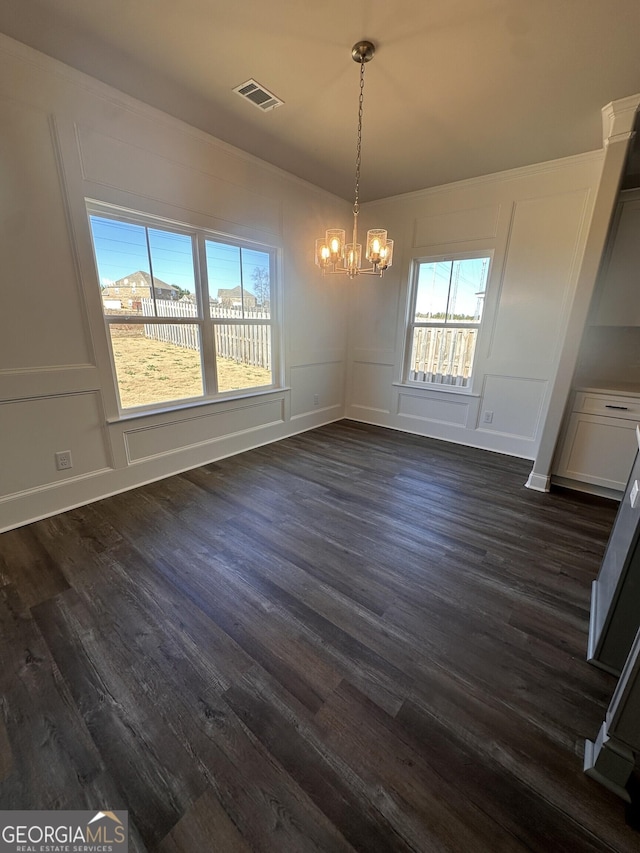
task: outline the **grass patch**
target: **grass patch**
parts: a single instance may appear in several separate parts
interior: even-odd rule
[[[126,408],[201,396],[203,391],[199,352],[175,345],[146,338],[141,327],[125,328],[111,326],[112,342],[122,406]],[[272,379],[270,371],[256,366],[242,364],[226,358],[217,358],[218,391],[229,391],[271,385]]]

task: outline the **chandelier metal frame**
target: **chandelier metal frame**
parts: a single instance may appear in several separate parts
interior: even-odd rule
[[[369,267],[362,268],[362,246],[358,242],[358,218],[360,211],[360,188],[365,65],[374,57],[375,47],[372,42],[363,40],[354,45],[351,53],[353,60],[360,64],[360,79],[356,152],[352,239],[350,243],[346,243],[344,229],[327,229],[325,237],[316,239],[315,261],[324,274],[345,274],[350,278],[360,275],[376,275],[381,277],[391,264],[393,256],[393,240],[388,239],[386,229],[370,229],[367,233],[365,259],[371,263]]]

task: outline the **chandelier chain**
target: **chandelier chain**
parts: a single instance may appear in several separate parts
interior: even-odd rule
[[[354,216],[357,216],[359,212],[359,195],[361,162],[362,130],[364,86],[365,60],[363,56],[360,65],[360,85],[359,102],[356,159],[355,190],[355,199],[353,207]]]

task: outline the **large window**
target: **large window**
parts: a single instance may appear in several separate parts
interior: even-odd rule
[[[152,408],[274,386],[274,340],[272,315],[275,250],[242,242],[232,242],[205,231],[148,219],[134,213],[124,213],[91,204],[89,214],[104,317],[110,344],[120,409]]]
[[[478,335],[482,319],[490,259],[486,256],[468,257],[461,258],[444,258],[419,260],[414,264],[410,295],[410,321],[408,331],[408,360],[405,381],[413,383],[423,383],[469,388],[472,375]]]

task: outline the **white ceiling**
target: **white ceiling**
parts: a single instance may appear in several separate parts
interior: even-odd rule
[[[377,54],[366,70],[361,197],[364,201],[596,149],[602,145],[600,108],[610,101],[640,92],[640,0],[323,0],[247,0],[237,3],[203,0],[1,0],[0,30],[113,86],[341,196],[352,200],[359,68],[350,56],[352,44],[364,38],[376,42]],[[252,76],[286,102],[280,108],[264,114],[231,90]]]

